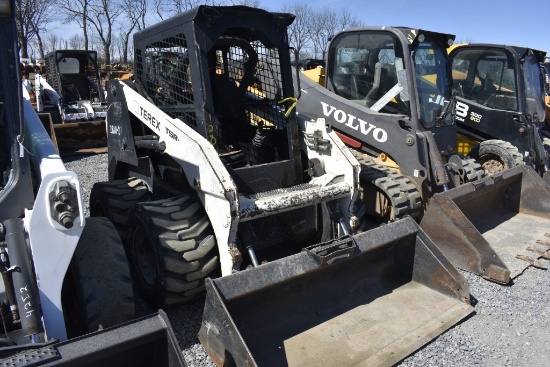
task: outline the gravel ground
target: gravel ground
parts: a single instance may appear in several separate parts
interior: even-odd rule
[[[475,311],[473,315],[455,326],[398,364],[403,367],[424,366],[546,366],[550,364],[550,292],[549,294],[550,272],[530,267],[514,279],[513,286],[500,286],[484,280],[479,277],[463,272],[470,285],[471,296]],[[190,303],[165,310],[168,314],[186,360],[189,367],[198,366],[214,366],[197,339],[202,316],[203,300]],[[107,155],[65,158],[67,169],[77,173],[81,182],[83,198],[87,211],[90,190],[93,182],[107,180]],[[138,312],[144,315],[153,311],[138,295],[136,303]],[[543,260],[549,267],[550,261]]]

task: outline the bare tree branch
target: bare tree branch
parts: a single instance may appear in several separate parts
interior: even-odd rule
[[[28,46],[30,41],[35,40],[39,49],[40,56],[44,58],[44,50],[40,32],[44,32],[48,24],[52,22],[55,14],[52,10],[55,0],[15,0],[16,9],[15,14],[18,32],[18,38],[21,49],[21,57],[28,57]]]
[[[87,16],[90,5],[91,0],[58,0],[58,5],[61,11],[65,16],[65,20],[68,22],[76,22],[80,27],[83,31],[84,45],[84,49],[87,50],[89,49],[89,31],[88,18]]]
[[[311,40],[311,16],[313,12],[313,8],[307,2],[299,2],[295,3],[284,3],[280,11],[291,13],[297,16],[288,29],[289,44],[297,50],[300,58],[309,56],[310,55],[307,51],[308,45]]]
[[[101,46],[103,49],[105,63],[110,65],[111,59],[111,49],[113,38],[113,27],[117,19],[124,11],[124,7],[116,0],[91,0],[88,13],[87,14],[87,19],[94,29],[100,40]]]

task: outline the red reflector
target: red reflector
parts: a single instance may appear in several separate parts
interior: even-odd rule
[[[361,148],[361,142],[341,133],[337,131],[336,132],[336,133],[345,144],[354,148],[358,148],[357,149]]]

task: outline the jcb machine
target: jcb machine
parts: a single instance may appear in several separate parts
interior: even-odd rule
[[[134,322],[134,301],[130,270],[118,232],[107,218],[85,218],[79,181],[75,173],[67,171],[31,105],[29,95],[22,92],[22,81],[18,71],[17,36],[14,18],[14,1],[0,1],[0,219],[0,270],[2,277],[0,284],[0,366],[57,365],[88,366],[118,366],[126,364],[140,366],[183,366],[184,363],[165,315],[161,313]]]
[[[312,120],[296,115],[287,31],[295,16],[245,7],[198,7],[134,34],[134,79],[108,83],[109,181],[93,185],[90,207],[93,214],[110,216],[124,239],[133,264],[134,276],[144,294],[153,304],[164,305],[188,301],[206,295],[206,304],[199,339],[217,365],[257,366],[392,365],[471,312],[467,283],[410,218],[360,234],[362,205],[357,199],[359,164],[323,119]]]
[[[337,131],[344,142],[351,147],[362,164],[361,177],[362,196],[368,215],[388,222],[408,214],[417,219],[429,235],[455,265],[499,283],[508,284],[512,274],[516,274],[530,264],[542,265],[535,260],[541,255],[524,250],[528,245],[544,239],[544,225],[531,232],[525,243],[514,239],[515,228],[522,228],[521,223],[511,219],[538,217],[539,222],[550,224],[550,211],[538,202],[547,202],[550,197],[547,185],[521,170],[507,173],[496,178],[478,181],[483,175],[480,165],[472,159],[466,159],[454,153],[457,146],[457,133],[450,101],[453,99],[451,70],[446,50],[453,41],[455,36],[415,29],[384,27],[366,27],[342,31],[332,38],[327,48],[326,69],[314,69],[300,73],[301,94],[297,106],[298,112],[311,116],[323,117]],[[489,229],[506,236],[490,236]],[[495,218],[498,213],[505,213],[498,222]],[[515,259],[516,254],[530,263]],[[508,227],[497,227],[499,223]]]
[[[550,62],[548,62],[548,57],[544,60],[547,62],[541,63],[541,70],[543,74],[544,88],[545,92],[544,101],[545,99],[545,104],[546,116],[545,121],[547,125],[550,125]]]
[[[34,87],[31,91],[31,96],[35,98],[36,109],[55,146],[62,155],[84,154],[105,152],[107,148],[105,119],[107,112],[107,106],[103,89],[101,84],[96,51],[74,50],[55,50],[46,55],[44,74],[35,73],[34,82]]]
[[[525,164],[532,167],[542,176],[546,176],[550,166],[550,138],[546,148],[544,142],[545,122],[544,85],[540,64],[544,59],[545,53],[530,48],[487,44],[469,44],[456,46],[449,55],[452,66],[453,82],[457,97],[455,119],[459,133],[459,151],[476,159],[482,166],[487,174],[499,172],[519,164]]]

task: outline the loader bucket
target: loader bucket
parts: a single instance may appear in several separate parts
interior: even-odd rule
[[[87,154],[92,154],[107,153],[106,121],[102,120],[85,122],[71,123],[54,123],[52,120],[52,114],[48,113],[37,113],[40,119],[52,141],[61,156]]]
[[[530,265],[545,267],[539,258],[548,255],[550,239],[546,236],[550,229],[550,188],[532,168],[520,165],[494,176],[460,186],[436,195],[432,198],[421,222],[421,227],[445,255],[456,267],[479,275],[489,280],[502,284],[508,284],[512,278],[524,271]]]
[[[42,365],[53,366],[69,366],[90,367],[94,366],[111,367],[127,366],[138,367],[185,367],[186,364],[166,314],[161,309],[159,313],[103,330],[65,341],[45,345],[40,348],[33,347],[25,351],[8,358],[0,359],[0,365],[13,366],[38,366]]]
[[[441,253],[410,217],[363,233],[307,248],[300,253],[221,278],[206,280],[207,295],[199,339],[215,363],[222,366],[391,366],[441,333],[473,311],[469,301],[469,288],[465,280]]]

